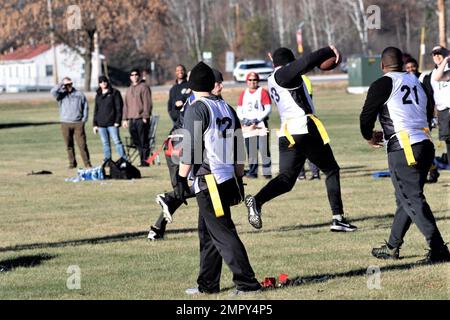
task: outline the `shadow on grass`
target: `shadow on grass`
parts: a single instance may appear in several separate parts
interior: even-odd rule
[[[14,269],[19,267],[30,268],[38,266],[44,261],[54,259],[57,255],[43,254],[39,254],[37,255],[31,255],[14,258],[0,261],[0,274],[6,272],[12,271]]]
[[[356,269],[345,272],[333,273],[327,273],[293,278],[284,286],[279,287],[270,289],[271,290],[283,289],[288,287],[304,285],[318,283],[323,283],[334,279],[347,278],[372,275],[373,273],[368,272],[368,268],[359,268],[361,269]],[[407,263],[403,264],[398,264],[385,266],[380,268],[380,273],[391,271],[397,271],[408,270],[419,267],[427,266],[427,265],[416,263]]]
[[[42,126],[51,125],[60,124],[60,122],[21,122],[19,123],[4,123],[0,124],[0,129],[7,129],[23,127],[34,126]]]
[[[75,246],[99,244],[117,242],[121,242],[130,241],[147,236],[148,231],[138,231],[140,232],[123,233],[105,236],[82,239],[70,240],[58,242],[22,244],[6,247],[0,247],[0,252],[17,251],[48,248],[54,248],[71,246]],[[307,225],[298,225],[281,227],[276,229],[270,229],[254,231],[241,232],[238,234],[268,233],[279,232],[283,232],[306,229],[311,229],[327,227],[331,224],[327,222],[325,223]],[[373,216],[369,216],[353,219],[350,220],[353,223],[369,220],[378,220],[393,219],[394,215],[392,214],[384,214],[386,215]],[[167,230],[165,234],[179,234],[197,232],[197,228],[186,228],[184,229],[179,229]],[[450,220],[450,217],[438,217],[436,221],[445,220]],[[377,226],[390,227],[390,223],[389,225],[375,225]]]
[[[140,238],[146,237],[149,231],[138,231],[140,232],[124,233],[118,234],[99,237],[90,238],[82,239],[70,240],[58,242],[42,243],[20,244],[18,245],[0,248],[0,252],[17,251],[29,250],[33,249],[54,248],[70,246],[76,246],[97,244],[129,241]],[[192,229],[182,229],[170,230],[166,231],[166,234],[171,233],[173,234],[195,232],[198,229],[194,228]]]
[[[258,231],[251,231],[246,233],[265,232],[277,232],[282,231],[280,232],[299,230],[306,229],[310,229],[321,228],[330,226],[330,222],[323,223],[304,225],[300,225],[286,226],[275,229],[270,229]],[[374,227],[383,227],[387,226],[389,228],[391,227],[392,219],[394,218],[394,214],[386,214],[382,215],[372,216],[368,216],[357,218],[352,218],[348,220],[351,224],[369,220],[376,220],[374,221],[383,220],[389,220],[385,222],[389,224],[375,224]],[[450,220],[450,217],[435,217],[436,221],[441,221]],[[441,210],[439,211],[435,211],[434,213],[444,212],[447,210]]]

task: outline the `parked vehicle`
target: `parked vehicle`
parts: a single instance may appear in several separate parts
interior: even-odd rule
[[[233,72],[233,77],[236,82],[245,82],[247,75],[251,72],[255,72],[259,74],[260,80],[266,80],[271,75],[274,70],[271,63],[263,60],[246,60],[237,62],[236,66]]]

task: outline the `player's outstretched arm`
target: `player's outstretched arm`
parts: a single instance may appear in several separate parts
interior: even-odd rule
[[[446,67],[450,60],[450,56],[448,56],[444,58],[444,59],[437,69],[436,72],[433,73],[433,79],[436,81],[449,81],[450,79],[450,70],[445,71],[445,67]]]

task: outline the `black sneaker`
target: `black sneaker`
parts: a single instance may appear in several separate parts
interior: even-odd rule
[[[395,260],[399,259],[399,248],[393,248],[391,249],[387,243],[386,241],[385,244],[378,248],[373,248],[372,251],[372,255],[377,258],[380,259],[391,259]]]
[[[153,226],[151,226],[150,229],[148,236],[148,239],[153,241],[158,240],[162,240],[164,236],[163,232],[161,232],[161,230],[156,228]]]
[[[168,204],[167,205],[165,194],[158,194],[156,197],[155,201],[161,206],[161,210],[163,215],[165,219],[168,223],[172,223],[173,222],[172,213],[170,212]]]
[[[439,249],[430,249],[427,254],[425,258],[416,262],[419,264],[428,264],[439,263],[450,262],[450,253],[448,247],[445,245]]]
[[[297,179],[298,181],[305,180],[306,180],[306,175],[302,174],[298,176]]]
[[[333,219],[331,224],[330,229],[332,232],[352,232],[358,229],[357,228],[357,227],[347,222],[345,218],[340,219],[342,220]]]
[[[437,169],[438,168],[433,168],[435,169],[430,169],[426,182],[427,183],[437,183],[439,178],[440,174]]]
[[[262,227],[261,208],[257,206],[256,201],[256,200],[252,195],[248,195],[245,199],[245,204],[248,210],[248,220],[251,225],[255,228],[257,229],[261,229]]]

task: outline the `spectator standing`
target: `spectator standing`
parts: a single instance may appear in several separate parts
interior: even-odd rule
[[[126,93],[124,102],[123,115],[123,120],[122,124],[124,128],[128,128],[134,145],[137,147],[140,157],[140,167],[146,167],[150,165],[146,161],[150,155],[149,139],[150,119],[153,107],[152,102],[151,89],[144,81],[140,79],[140,74],[138,69],[133,69],[130,73],[131,84]]]
[[[56,99],[59,105],[61,128],[67,151],[69,163],[69,169],[76,168],[77,164],[74,145],[74,137],[77,144],[85,167],[88,168],[92,166],[90,160],[85,130],[85,124],[88,119],[88,114],[89,110],[88,105],[88,101],[83,93],[74,88],[72,80],[68,77],[65,77],[60,84],[51,89],[51,93]]]
[[[263,164],[263,176],[268,179],[272,179],[271,168],[271,159],[269,147],[268,119],[271,112],[271,101],[270,96],[266,89],[259,86],[260,79],[258,74],[254,72],[250,72],[247,76],[247,87],[240,95],[237,106],[237,113],[242,125],[242,129],[244,134],[249,164],[249,169],[246,175],[249,178],[258,178],[258,150],[260,151]],[[267,131],[262,135],[258,134],[256,129],[262,129]]]
[[[189,97],[191,93],[187,83],[187,74],[185,66],[180,64],[176,68],[175,75],[176,73],[176,78],[175,83],[170,90],[169,94],[169,98],[167,108],[170,117],[172,120],[174,126],[179,119],[181,111],[186,101]]]
[[[121,93],[110,85],[108,78],[104,76],[99,76],[99,87],[95,99],[95,104],[93,124],[93,130],[95,134],[99,133],[103,146],[104,162],[111,160],[111,153],[110,138],[112,139],[119,157],[127,161],[127,159],[122,142],[120,138],[119,130],[122,120],[123,102]]]

